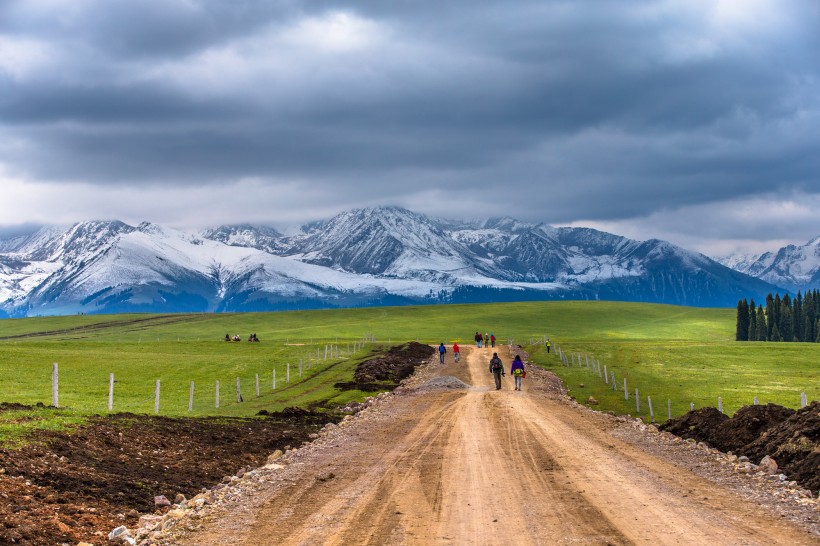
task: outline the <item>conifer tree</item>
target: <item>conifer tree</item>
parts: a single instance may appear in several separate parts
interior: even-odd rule
[[[787,294],[781,302],[780,320],[779,325],[779,331],[783,342],[794,342],[794,330],[793,311],[790,305],[790,299]]]
[[[773,319],[775,326],[778,330],[778,334],[776,341],[782,341],[782,332],[780,332],[780,322],[781,316],[782,301],[778,293],[776,293],[773,304],[773,311],[774,315]]]
[[[749,314],[748,301],[744,299],[738,301],[737,307],[736,330],[736,341],[746,341],[748,338]]]
[[[806,295],[803,302],[803,340],[810,342],[816,340],[817,336],[816,323],[817,325],[817,305],[813,291],[807,291]]]
[[[759,341],[768,341],[768,331],[766,323],[766,317],[763,308],[762,304],[758,306],[756,322],[757,322],[757,330],[756,339]]]
[[[793,325],[793,332],[795,341],[801,342],[805,339],[804,335],[803,322],[804,318],[803,311],[803,299],[799,290],[797,296],[793,301],[792,309],[793,308],[792,316],[794,324]]]
[[[749,303],[748,324],[749,322],[748,328],[747,341],[757,341],[757,312],[755,303],[753,298]]]
[[[775,322],[774,300],[771,293],[766,296],[766,312],[767,332],[766,339],[770,341],[774,341],[773,335],[773,331]]]

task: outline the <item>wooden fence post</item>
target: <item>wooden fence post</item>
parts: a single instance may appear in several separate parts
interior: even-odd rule
[[[272,390],[275,390],[276,388],[276,369],[274,368],[272,372]]]
[[[195,386],[195,382],[191,381],[189,393],[189,399],[188,410],[189,412],[193,410],[193,401]]]
[[[604,365],[604,379],[606,384],[609,385],[609,380],[607,371],[607,367],[608,366]]]
[[[753,400],[753,405],[759,405],[759,400],[757,396],[755,396]]]
[[[611,377],[612,379],[611,383],[613,391],[617,391],[617,387],[615,375],[614,371],[611,371]]]
[[[668,419],[672,419],[671,400],[672,399],[668,399],[667,404],[667,409]]]
[[[156,380],[155,391],[155,399],[154,410],[155,414],[159,414],[160,394],[160,380]]]
[[[694,411],[695,407],[695,404],[691,402],[690,403],[690,411]]]
[[[58,396],[59,387],[58,389],[59,380],[58,363],[54,362],[52,368],[52,406],[56,408],[59,407],[59,394]]]
[[[628,400],[628,395],[629,397],[627,386],[627,378],[624,377],[623,383],[624,385],[624,394],[625,400],[629,401]]]
[[[236,377],[237,397],[237,402],[241,403],[242,401],[243,403],[243,398],[241,392],[241,382],[240,377]]]
[[[637,387],[635,390],[636,411],[637,412],[639,413],[640,411],[640,406],[639,391]]]
[[[723,413],[723,408],[722,397],[718,397],[718,411],[721,413]]]
[[[300,357],[300,359],[298,369],[298,373],[300,379],[302,376],[302,361]]]
[[[255,388],[256,398],[260,397],[259,374],[258,376],[258,372],[256,375],[255,373]]]
[[[215,408],[219,409],[220,405],[220,381],[216,379],[215,394]]]
[[[114,379],[114,374],[110,372],[109,377],[109,386],[108,407],[108,411],[113,411],[113,401]]]
[[[655,420],[654,413],[651,398],[651,396],[647,396],[648,403],[651,420],[654,424]]]
[[[802,392],[801,395],[801,408],[805,408],[807,405],[807,396],[805,392]]]

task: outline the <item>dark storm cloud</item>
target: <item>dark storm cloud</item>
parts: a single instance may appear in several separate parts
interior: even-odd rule
[[[764,195],[820,193],[820,138],[815,128],[820,120],[820,8],[811,0],[636,1],[546,2],[267,2],[28,0],[0,6],[0,171],[25,180],[132,186],[228,184],[247,178],[274,183],[296,180],[327,195],[320,208],[357,206],[363,200],[411,205],[441,191],[453,196],[427,212],[460,215],[481,205],[462,192],[519,195],[521,218],[554,222],[615,221]]]

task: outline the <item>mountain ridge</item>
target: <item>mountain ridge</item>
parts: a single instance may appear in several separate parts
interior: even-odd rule
[[[0,310],[5,316],[121,312],[209,312],[536,299],[610,299],[703,306],[734,306],[739,298],[764,294],[778,287],[726,267],[705,256],[659,240],[638,241],[589,228],[556,227],[504,218],[465,222],[436,219],[399,207],[374,207],[345,211],[327,220],[307,224],[287,235],[268,227],[246,224],[224,225],[197,231],[183,231],[145,222],[133,227],[118,220],[81,222],[68,227],[45,227],[27,237],[0,241]]]

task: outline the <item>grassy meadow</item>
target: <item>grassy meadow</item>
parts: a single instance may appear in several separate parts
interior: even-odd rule
[[[658,421],[666,418],[666,399],[673,399],[673,414],[683,414],[690,406],[716,405],[721,395],[727,414],[759,397],[761,403],[775,402],[796,408],[804,390],[811,401],[820,397],[820,344],[774,343],[739,343],[734,341],[735,309],[707,309],[613,302],[534,302],[505,304],[455,305],[235,314],[74,316],[0,320],[0,402],[51,405],[51,363],[59,362],[60,406],[59,419],[71,424],[78,416],[107,413],[109,374],[114,373],[114,412],[154,413],[155,381],[161,381],[160,414],[172,416],[203,415],[252,416],[262,409],[273,411],[289,406],[336,405],[368,395],[358,391],[338,391],[333,384],[351,379],[355,366],[383,344],[412,341],[471,344],[474,331],[493,332],[501,343],[511,339],[527,348],[531,360],[559,374],[580,402],[591,395],[600,401],[599,408],[635,415],[634,388],[639,387],[642,400],[640,416],[648,416],[645,395],[652,396]],[[566,352],[589,354],[615,373],[621,390],[613,393],[591,369],[563,366],[554,354],[547,355],[540,340],[546,335]],[[52,426],[48,419],[20,417],[6,411],[0,434],[12,435],[29,426]],[[247,336],[256,332],[261,343],[223,341],[225,334]],[[191,381],[195,382],[193,411],[187,411]],[[339,357],[324,355],[328,344],[339,346]],[[625,402],[621,385],[626,376],[631,398]],[[220,408],[215,407],[215,382],[220,381]],[[237,377],[241,384],[244,403],[237,402]],[[255,376],[259,375],[260,397],[255,396]],[[271,388],[275,369],[278,388]],[[291,382],[285,383],[288,362]],[[297,375],[300,358],[303,372]]]

